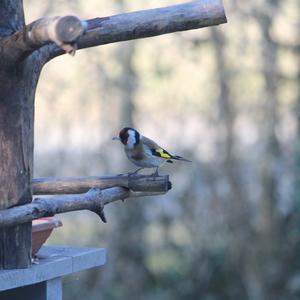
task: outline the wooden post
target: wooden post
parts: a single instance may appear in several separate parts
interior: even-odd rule
[[[1,97],[0,106],[0,151],[1,155],[0,166],[0,209],[4,209],[13,206],[26,203],[31,201],[31,189],[30,184],[32,172],[33,132],[33,104],[25,88],[21,79],[22,75],[26,68],[22,66],[12,68],[4,72],[0,69],[0,93]],[[13,268],[23,268],[29,266],[31,256],[30,252],[31,244],[31,222],[26,224],[12,227],[0,230],[0,269]]]
[[[36,85],[38,72],[32,68],[32,64],[29,62],[7,68],[0,68],[0,151],[1,155],[0,164],[0,209],[3,209],[30,202],[32,198],[31,185],[33,166],[33,111],[34,89],[31,87]],[[29,267],[31,260],[31,222],[24,224],[0,230],[0,269],[20,268]]]
[[[34,67],[35,59],[18,64],[7,66],[3,60],[0,63],[0,151],[1,155],[0,164],[0,209],[4,209],[13,206],[31,202],[31,188],[33,152],[33,105],[34,93],[39,71],[38,66]],[[31,222],[20,225],[0,229],[0,269],[23,268],[28,267],[31,262]],[[7,34],[4,29],[4,25],[14,23],[15,28],[20,29],[24,26],[24,21],[22,1],[18,0],[13,2],[9,1],[1,1],[0,8],[0,37]],[[13,19],[10,14],[1,13],[7,11],[15,14]]]
[[[52,18],[34,22],[26,32],[22,0],[2,0],[0,4],[0,130],[0,210],[32,202],[32,193],[31,186],[33,167],[34,96],[41,69],[43,65],[37,52],[32,53],[35,49],[40,47],[46,42],[47,38],[52,42],[53,38],[65,51],[73,53],[74,49],[70,46],[75,38],[84,33],[83,24],[76,17]],[[31,263],[31,222],[20,225],[16,225],[0,229],[0,269],[27,268]],[[49,27],[49,32],[53,33],[53,36],[45,32],[46,23]],[[30,31],[29,37],[25,36]]]

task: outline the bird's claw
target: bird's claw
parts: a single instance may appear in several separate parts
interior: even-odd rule
[[[31,263],[37,265],[39,264],[39,259],[35,254],[31,259]]]
[[[129,178],[131,176],[137,175],[139,171],[143,169],[144,168],[140,168],[135,171],[131,173],[128,173]]]
[[[152,175],[152,176],[157,177],[159,176],[158,169],[157,167],[156,170]]]

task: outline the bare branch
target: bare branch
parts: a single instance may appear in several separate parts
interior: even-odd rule
[[[32,183],[33,195],[44,195],[67,194],[74,194],[87,192],[89,189],[94,188],[104,189],[119,186],[127,188],[133,191],[152,192],[160,192],[162,191],[167,192],[171,187],[168,175],[155,176],[151,175],[135,175],[122,174],[115,176],[106,176],[98,177],[100,176],[81,177],[41,178],[33,179]]]
[[[22,60],[32,53],[32,52],[48,43],[55,43],[63,53],[66,52],[74,56],[76,49],[76,42],[79,37],[83,35],[87,27],[87,23],[74,16],[65,16],[63,17],[48,17],[39,19],[23,28],[22,30],[18,31],[12,35],[2,39],[1,42],[0,53],[2,58],[5,58],[6,63],[10,63]]]
[[[33,202],[26,205],[15,207],[0,211],[0,227],[10,226],[30,221],[41,217],[50,216],[60,213],[71,211],[87,209],[97,214],[104,223],[106,220],[103,209],[106,204],[119,200],[123,200],[130,197],[139,197],[164,194],[171,188],[168,175],[159,176],[145,175],[135,175],[121,174],[117,176],[89,177],[49,178],[43,178],[33,179],[32,185],[33,189],[33,194],[39,195],[60,194],[64,195],[52,197],[35,198]],[[86,194],[78,194],[84,192]],[[72,193],[72,195],[65,195]]]
[[[160,8],[121,14],[113,16],[88,20],[88,32],[78,40],[78,49],[96,46],[111,43],[122,41],[150,37],[175,32],[222,24],[227,22],[222,2],[221,0],[203,0],[199,1],[195,1],[183,4]],[[41,49],[45,62],[64,53],[61,49],[54,45],[50,45]]]
[[[119,200],[123,200],[130,197],[139,197],[165,194],[167,191],[153,192],[135,192],[123,187],[115,187],[102,190],[98,189],[91,189],[85,194],[64,195],[51,197],[40,198],[36,198],[32,203],[3,210],[0,211],[0,227],[14,226],[15,225],[32,221],[32,220],[61,213],[80,210],[89,210],[96,213],[105,223],[106,221],[103,211],[104,206],[112,202]]]

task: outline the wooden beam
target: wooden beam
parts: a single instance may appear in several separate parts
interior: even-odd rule
[[[121,14],[113,16],[88,20],[88,32],[78,40],[78,44],[79,48],[83,48],[115,42],[155,36],[179,31],[183,31],[222,24],[227,22],[222,2],[221,0],[202,0],[172,6],[146,10]]]
[[[104,189],[118,186],[125,187],[133,191],[154,192],[168,191],[171,187],[168,175],[155,176],[151,175],[135,175],[122,174],[114,176],[104,176],[74,177],[64,177],[42,178],[33,179],[32,183],[33,195],[45,195],[68,194],[74,194],[87,192],[89,189],[94,188]]]
[[[23,60],[36,50],[45,45],[45,44],[54,43],[65,52],[74,55],[76,50],[76,40],[84,33],[87,28],[87,23],[74,16],[65,16],[63,17],[46,17],[37,20],[11,35],[2,39],[0,42],[0,54],[3,59],[2,64],[8,65]]]
[[[33,167],[33,139],[34,117],[34,101],[35,87],[38,80],[40,69],[40,64],[35,57],[30,57],[27,61],[22,64],[9,64],[1,54],[0,57],[0,128],[0,210],[31,202],[32,198],[31,190],[31,186]],[[0,229],[0,269],[6,269],[25,268],[31,265],[31,222],[20,225]],[[0,2],[0,40],[2,41],[17,30],[24,28],[23,1],[19,0],[13,1],[5,0]],[[0,44],[0,53],[3,50]]]
[[[81,49],[111,43],[160,35],[174,32],[194,29],[222,24],[227,22],[223,5],[221,0],[200,0],[177,5],[122,14],[106,17],[100,17],[85,21],[75,16],[51,17],[45,17],[37,20],[26,26],[12,35],[6,37],[0,41],[0,54],[3,59],[2,63],[6,65],[23,60],[36,50],[42,48],[40,52],[41,58],[41,62],[44,63],[57,56],[66,53],[74,55],[77,48]],[[45,44],[50,44],[44,48]]]
[[[0,228],[2,227],[13,226],[34,220],[42,217],[51,216],[61,213],[86,209],[96,213],[100,217],[102,221],[106,222],[103,210],[105,205],[118,200],[123,200],[130,197],[140,197],[165,194],[167,192],[163,189],[156,192],[135,192],[123,187],[112,187],[104,190],[98,189],[90,189],[86,194],[62,195],[51,197],[36,198],[32,203],[3,210],[0,211]]]
[[[182,4],[165,7],[127,13],[107,17],[103,17],[87,20],[88,28],[86,34],[80,37],[77,42],[79,49],[102,45],[112,43],[129,40],[156,36],[169,33],[194,29],[222,24],[227,22],[222,0],[202,0],[200,1],[194,1]],[[59,55],[64,54],[64,51],[55,45],[50,45],[41,50],[45,61],[47,61]]]

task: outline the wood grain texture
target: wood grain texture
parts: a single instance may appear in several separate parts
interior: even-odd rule
[[[26,44],[36,49],[44,45],[44,44],[54,42],[58,46],[64,51],[68,53],[71,53],[76,50],[75,43],[79,37],[83,35],[87,27],[87,23],[81,20],[75,16],[65,16],[63,17],[48,17],[42,18],[32,23],[25,28],[25,38]]]
[[[31,221],[38,218],[52,216],[56,214],[73,211],[86,209],[96,213],[103,221],[103,210],[105,205],[118,200],[123,200],[130,197],[130,198],[166,194],[165,190],[153,192],[146,191],[144,192],[135,192],[123,187],[114,187],[102,190],[94,188],[83,194],[62,195],[51,197],[36,198],[32,203],[0,211],[0,227],[14,226],[20,224]]]
[[[100,176],[78,177],[65,177],[41,178],[33,179],[32,183],[33,195],[45,195],[68,194],[84,193],[85,192],[92,188],[97,188],[104,189],[117,186],[126,187],[133,191],[155,192],[168,191],[171,187],[168,175],[157,176],[147,175],[138,175],[130,176],[126,173],[121,175],[113,176]]]
[[[30,202],[32,198],[31,191],[31,185],[33,165],[33,131],[34,99],[35,89],[39,75],[41,66],[36,57],[32,56],[27,61],[22,64],[9,64],[1,55],[0,66],[0,151],[1,155],[0,164],[0,210]],[[23,268],[28,267],[31,263],[31,222],[29,223],[7,228],[0,229],[0,269]],[[22,1],[11,1],[5,0],[0,2],[0,40],[24,26],[24,19]]]
[[[22,29],[23,28],[25,23],[24,16],[23,5],[23,1],[21,0],[17,0],[13,1],[9,0],[1,0],[0,3],[0,37],[10,36],[12,34],[17,31]]]
[[[33,165],[33,124],[34,94],[39,72],[38,65],[33,58],[21,65],[10,68],[0,68],[0,151],[1,155],[0,164],[0,209],[5,209],[14,206],[31,202],[32,197],[31,192],[31,185]],[[31,222],[14,228],[0,230],[0,268],[21,268],[29,266],[31,262]]]
[[[220,0],[202,0],[166,7],[146,10],[116,15],[115,16],[103,17],[87,20],[88,25],[88,29],[85,35],[81,36],[78,40],[78,49],[102,45],[110,43],[155,36],[174,32],[194,29],[222,24],[227,22],[222,1]],[[46,61],[64,53],[63,51],[54,45],[50,45],[44,49],[41,49]]]
[[[15,62],[19,62],[23,60],[36,50],[48,43],[55,43],[64,52],[74,55],[77,48],[76,45],[76,40],[82,35],[83,35],[87,27],[87,23],[74,16],[65,16],[63,17],[47,17],[39,19],[28,25],[8,36],[0,40],[0,53],[1,57],[6,59],[2,63],[8,65]]]

